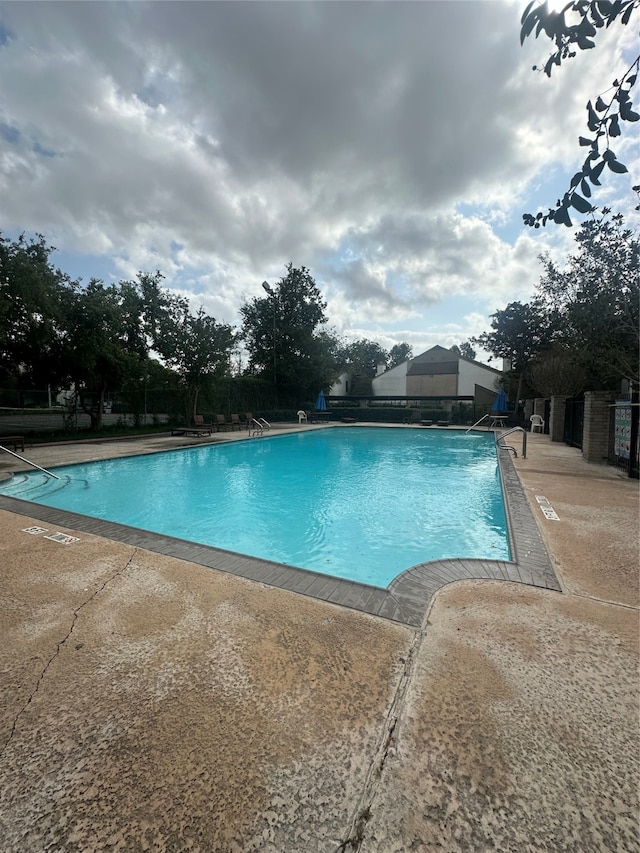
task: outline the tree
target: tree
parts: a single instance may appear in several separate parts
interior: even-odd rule
[[[21,235],[15,242],[0,236],[0,375],[5,381],[12,380],[21,385],[48,385],[57,386],[61,379],[57,369],[57,353],[60,336],[64,293],[77,285],[50,263],[49,257],[54,248],[48,245],[42,235],[30,240]]]
[[[557,345],[536,357],[530,365],[528,373],[528,383],[535,393],[547,398],[557,395],[575,396],[585,389],[586,379],[586,373],[583,367],[576,360],[575,353]]]
[[[476,353],[469,341],[465,341],[460,343],[460,345],[455,345],[451,347],[451,350],[460,356],[473,360],[475,359]]]
[[[605,166],[616,174],[628,172],[626,166],[618,160],[611,147],[611,139],[621,136],[620,122],[637,122],[640,115],[633,110],[630,92],[636,82],[640,60],[639,55],[620,77],[615,79],[607,93],[602,93],[587,103],[589,137],[579,137],[579,145],[588,149],[586,159],[570,181],[569,189],[547,213],[523,214],[524,224],[538,228],[545,225],[548,221],[571,226],[570,207],[584,214],[595,210],[589,199],[592,193],[591,186],[600,186],[600,178]],[[626,26],[632,14],[640,5],[640,0],[571,0],[559,12],[548,8],[547,2],[539,3],[533,0],[526,8],[521,19],[521,44],[535,31],[536,38],[543,32],[556,46],[542,69],[534,65],[534,70],[542,70],[550,78],[554,66],[560,66],[563,61],[575,57],[576,51],[594,49],[597,33],[617,22]]]
[[[359,339],[343,347],[341,354],[343,366],[351,375],[352,394],[365,396],[371,394],[371,380],[376,376],[378,365],[383,364],[386,368],[389,358],[389,353],[382,348],[379,343],[366,339]]]
[[[514,302],[508,304],[504,310],[496,311],[491,317],[491,330],[471,339],[472,343],[480,346],[495,357],[501,357],[510,361],[511,367],[518,379],[516,398],[520,398],[527,368],[534,357],[549,347],[553,336],[553,316],[544,310],[543,305],[537,302],[527,303]]]
[[[194,317],[190,312],[186,300],[177,297],[172,300],[165,297],[165,309],[170,306],[171,311],[167,311],[159,317],[157,340],[158,351],[168,365],[177,371],[185,391],[186,411],[188,420],[193,421],[198,409],[198,398],[205,383],[215,376],[223,375],[229,371],[231,352],[236,340],[236,335],[230,325],[218,323],[215,319],[207,315],[202,306]]]
[[[58,358],[61,368],[74,388],[81,407],[90,416],[92,429],[100,429],[106,390],[117,390],[127,375],[146,354],[140,351],[140,336],[131,329],[131,307],[128,301],[132,297],[129,288],[116,285],[105,287],[101,280],[92,279],[85,288],[75,287],[66,291],[64,295],[65,310],[63,331],[59,339],[59,351]]]
[[[606,207],[601,216],[584,222],[576,236],[578,252],[570,256],[562,270],[547,256],[540,257],[545,271],[538,285],[538,298],[548,313],[556,315],[554,340],[573,353],[576,361],[586,373],[589,386],[595,388],[616,388],[623,378],[639,381],[638,356],[640,344],[640,319],[639,315],[640,293],[640,238],[625,226],[621,214],[610,217]]]
[[[287,274],[274,286],[270,286],[267,297],[256,297],[241,306],[240,311],[243,321],[241,334],[249,354],[249,372],[273,380],[275,401],[280,400],[292,405],[299,405],[301,400],[309,400],[315,397],[320,389],[330,386],[337,376],[336,353],[338,340],[323,326],[327,322],[326,303],[307,267],[296,268],[289,262],[286,266]]]
[[[387,369],[390,369],[411,359],[413,355],[412,348],[408,343],[404,342],[394,345],[391,349],[388,358]]]

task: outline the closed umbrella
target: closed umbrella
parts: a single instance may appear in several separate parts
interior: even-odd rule
[[[327,406],[325,398],[324,392],[325,391],[321,390],[317,398],[315,405],[315,409],[318,411],[327,411]]]
[[[498,395],[491,408],[492,411],[499,412],[508,412],[508,404],[506,394],[504,389],[501,389]]]

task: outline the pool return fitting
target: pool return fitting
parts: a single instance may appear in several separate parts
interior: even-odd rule
[[[49,476],[60,481],[60,477],[41,467],[22,456],[15,452],[10,450],[4,446],[0,445],[0,450],[6,451],[8,453],[20,460],[35,468]]]

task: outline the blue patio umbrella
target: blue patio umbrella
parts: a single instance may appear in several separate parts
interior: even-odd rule
[[[315,405],[315,409],[318,411],[327,411],[327,406],[325,398],[324,392],[325,391],[321,390],[317,398]]]
[[[504,389],[501,389],[496,399],[491,407],[491,410],[497,412],[508,412],[508,404],[506,394]]]

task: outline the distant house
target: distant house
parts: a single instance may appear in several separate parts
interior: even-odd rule
[[[452,397],[473,398],[474,403],[490,406],[497,396],[496,380],[502,375],[500,371],[460,355],[444,347],[435,346],[425,352],[376,376],[372,381],[373,396],[386,397]]]
[[[345,396],[349,394],[351,390],[351,374],[348,372],[343,372],[335,383],[329,388],[329,396]]]

